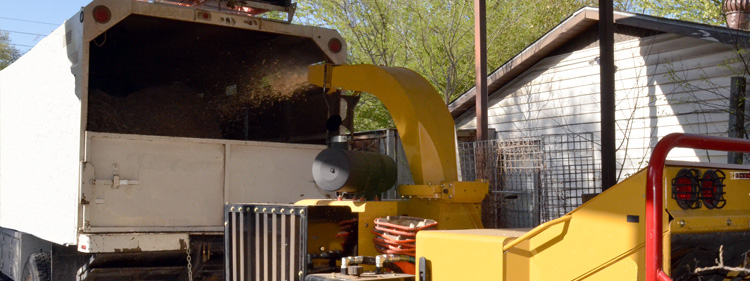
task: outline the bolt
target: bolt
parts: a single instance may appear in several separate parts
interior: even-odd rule
[[[300,270],[298,273],[298,276],[302,276],[303,274],[302,270],[301,272]]]
[[[258,212],[259,210],[260,209],[256,207],[254,210],[254,212]]]
[[[280,211],[281,214],[282,212],[282,215],[285,211],[285,210],[283,207]]]
[[[231,207],[230,210],[231,211],[233,212],[235,209],[234,207]]]
[[[271,213],[275,213],[276,209],[274,208],[272,208]]]
[[[679,224],[680,227],[684,227],[686,224],[687,223],[683,220],[680,220],[678,224]]]
[[[322,252],[326,251],[325,250],[325,247],[322,246],[318,249]]]
[[[262,211],[263,212],[265,213],[267,210],[267,208],[263,208]]]
[[[368,223],[364,223],[366,224],[364,225],[366,228],[370,226],[369,225]]]
[[[731,219],[727,219],[727,226],[731,226],[732,224],[732,220]]]
[[[301,211],[300,209],[300,214],[305,214],[305,210],[303,208]]]
[[[241,206],[238,210],[239,212],[243,212],[243,208]]]
[[[292,208],[290,211],[291,214],[294,214],[295,212],[294,208],[293,210]]]

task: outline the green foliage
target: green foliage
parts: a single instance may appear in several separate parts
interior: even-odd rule
[[[636,0],[632,0],[634,4],[630,11],[642,13],[656,16],[715,25],[723,25],[725,21],[721,8],[724,0]]]
[[[19,50],[13,47],[7,33],[3,32],[0,32],[0,70],[5,68],[17,60],[22,55]]]
[[[338,30],[347,41],[350,64],[366,63],[378,65],[404,67],[415,70],[431,82],[446,103],[474,86],[474,22],[473,1],[467,0],[438,1],[400,0],[299,0],[296,21],[306,24],[322,26]],[[596,1],[580,0],[550,0],[528,1],[506,0],[487,0],[488,69],[492,71],[582,6],[591,4]],[[393,122],[387,112],[374,97],[364,96],[355,112],[356,130],[374,130],[392,126]]]
[[[394,122],[382,103],[376,97],[366,93],[362,93],[361,98],[355,110],[355,124],[354,128],[356,132],[374,130],[385,128],[394,128],[395,126]]]
[[[347,41],[350,64],[366,63],[378,65],[405,67],[416,71],[429,80],[447,103],[474,86],[474,21],[473,0],[299,0],[296,21],[304,24],[322,26],[338,30]],[[487,0],[488,71],[492,72],[558,24],[575,11],[584,6],[596,6],[599,0],[544,0],[528,1],[506,0]],[[615,9],[620,10],[712,24],[722,24],[724,20],[721,14],[721,0],[614,0]],[[356,130],[367,130],[380,129],[393,124],[388,114],[376,98],[367,95],[356,109]]]

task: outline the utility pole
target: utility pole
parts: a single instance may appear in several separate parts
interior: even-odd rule
[[[617,183],[616,176],[616,161],[615,102],[615,77],[614,54],[614,33],[613,0],[599,0],[599,30],[600,56],[600,76],[601,126],[601,155],[602,191],[606,190]]]
[[[489,140],[488,131],[488,117],[487,68],[487,54],[486,31],[486,0],[474,0],[474,10],[475,24],[474,28],[475,34],[475,57],[476,85],[475,90],[477,126],[476,130],[477,137],[477,141]]]

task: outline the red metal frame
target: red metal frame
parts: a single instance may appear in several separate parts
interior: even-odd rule
[[[704,149],[711,150],[750,153],[750,140],[693,135],[673,133],[661,139],[657,144],[651,156],[648,169],[646,200],[646,281],[669,281],[673,280],[662,270],[663,260],[663,231],[662,227],[664,209],[663,204],[664,184],[663,172],[667,154],[674,148],[678,147],[683,148]]]

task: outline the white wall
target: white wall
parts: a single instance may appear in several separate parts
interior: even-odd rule
[[[728,104],[730,77],[735,75],[742,64],[730,61],[737,56],[731,45],[670,34],[656,36],[620,42],[615,45],[617,127],[618,167],[622,172],[620,180],[646,166],[650,150],[660,138],[670,133],[677,132],[727,136]],[[574,52],[546,58],[493,94],[489,101],[489,127],[495,129],[501,137],[536,136],[548,134],[595,132],[595,140],[598,150],[600,146],[599,66],[595,61],[599,54],[599,47],[593,47]],[[688,161],[707,161],[726,163],[726,153],[685,150],[676,150],[670,153],[669,159]],[[474,112],[469,112],[456,120],[458,129],[470,129],[476,126]]]

